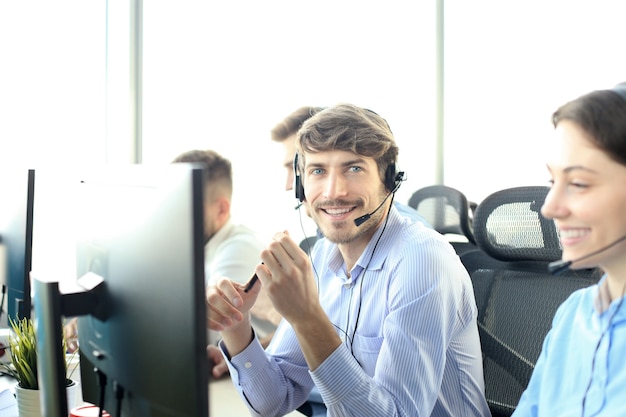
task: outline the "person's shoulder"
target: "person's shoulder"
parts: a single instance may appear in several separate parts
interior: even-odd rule
[[[258,234],[255,230],[250,227],[246,225],[237,223],[233,223],[232,225],[231,234],[232,235],[253,236],[258,238]]]
[[[596,284],[590,286],[578,289],[574,291],[559,305],[554,318],[555,323],[565,318],[565,320],[570,320],[575,315],[577,311],[584,310],[586,311],[590,309],[594,308],[594,303],[598,293],[598,285]]]
[[[398,212],[401,216],[408,219],[411,223],[415,223],[415,222],[423,224],[426,228],[432,228],[429,222],[415,209],[406,204],[394,200],[394,205]]]
[[[223,243],[227,244],[240,243],[245,243],[259,247],[263,247],[263,243],[262,243],[258,233],[251,228],[243,224],[233,223],[229,225],[229,228],[225,236]]]
[[[392,224],[390,228],[390,232],[395,238],[395,240],[404,245],[422,245],[438,247],[440,245],[444,246],[449,244],[446,238],[440,233],[431,228],[429,225],[408,218],[399,213],[397,221]]]
[[[413,267],[419,266],[425,268],[431,267],[435,266],[449,268],[460,263],[458,256],[451,244],[444,236],[432,229],[418,222],[412,222],[405,218],[401,218],[399,222],[393,224],[388,231],[384,231],[386,235],[384,247],[388,252],[388,256],[391,261],[396,260],[397,262],[406,263],[405,261],[410,260]]]
[[[597,295],[598,291],[598,285],[594,284],[587,287],[581,288],[576,290],[572,292],[562,304],[563,305],[574,306],[578,306],[582,304],[587,304],[592,305]]]

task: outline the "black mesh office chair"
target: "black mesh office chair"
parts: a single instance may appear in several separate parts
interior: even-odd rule
[[[558,276],[551,275],[547,269],[549,262],[561,259],[561,247],[554,223],[541,215],[540,210],[548,191],[547,187],[532,186],[506,189],[490,195],[477,206],[473,222],[473,230],[476,243],[480,250],[461,256],[462,261],[468,269],[473,283],[479,313],[478,320],[483,354],[486,397],[494,417],[511,416],[523,391],[526,387],[557,308],[573,291],[596,283],[601,275],[593,270],[570,271]]]
[[[472,220],[470,214],[471,205],[464,194],[458,190],[444,185],[432,185],[420,189],[413,193],[409,200],[408,205],[412,207],[432,225],[433,229],[444,235],[456,235],[465,239],[461,241],[451,239],[451,243],[457,252],[459,254],[476,249],[472,226]]]

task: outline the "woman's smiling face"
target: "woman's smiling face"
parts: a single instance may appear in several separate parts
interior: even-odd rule
[[[626,234],[626,167],[609,158],[607,154],[595,146],[581,127],[575,123],[568,120],[560,121],[555,130],[556,138],[555,145],[547,165],[551,178],[551,189],[542,208],[542,213],[545,217],[554,219],[560,234],[561,243],[563,248],[563,260],[574,260],[599,251],[598,254],[573,263],[572,268],[589,268],[598,266],[606,270],[614,265],[626,269],[626,241],[602,251]]]

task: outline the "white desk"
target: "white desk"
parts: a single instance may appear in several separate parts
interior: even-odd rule
[[[209,408],[211,417],[250,417],[249,412],[229,378],[223,378],[218,380],[214,380],[209,383]],[[285,415],[289,417],[304,417],[304,415],[296,411]]]
[[[209,408],[211,417],[249,417],[250,415],[247,409],[233,385],[230,378],[222,378],[222,379],[211,381],[209,385]],[[0,376],[0,389],[5,388],[12,388],[15,384],[15,380],[7,376]],[[305,417],[300,413],[295,411],[286,415],[289,417]]]
[[[16,383],[15,379],[6,375],[0,375],[0,392],[3,392],[0,396],[0,415],[10,417],[17,417],[17,404],[13,394],[14,392],[14,387]],[[9,392],[4,392],[6,390]]]

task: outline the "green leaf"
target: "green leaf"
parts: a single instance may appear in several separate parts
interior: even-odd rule
[[[21,320],[17,320],[10,319],[10,324],[12,331],[9,337],[9,347],[11,359],[11,364],[2,364],[2,369],[17,380],[20,387],[27,389],[38,389],[37,354],[37,341],[33,321],[25,318]],[[62,337],[62,350],[65,356],[66,348],[66,341]],[[68,365],[66,359],[65,366],[66,374]],[[70,380],[71,376],[66,376],[66,380]]]

